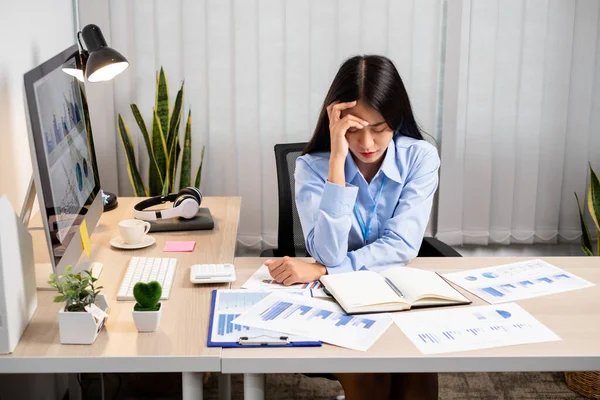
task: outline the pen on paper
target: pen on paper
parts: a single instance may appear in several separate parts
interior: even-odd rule
[[[399,290],[396,286],[389,278],[385,278],[385,279],[388,284],[400,297],[404,297],[403,293]]]

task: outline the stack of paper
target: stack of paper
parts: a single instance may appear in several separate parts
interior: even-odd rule
[[[330,301],[299,296],[282,291],[273,292],[233,321],[234,324],[243,325],[261,329],[283,332],[317,339],[327,343],[358,350],[365,351],[385,332],[392,322],[387,314],[365,314],[358,316],[346,315],[338,305]]]
[[[208,347],[229,347],[233,344],[238,343],[241,337],[246,337],[250,339],[256,339],[260,341],[268,341],[282,336],[282,332],[276,332],[253,328],[235,323],[233,322],[237,317],[268,296],[270,292],[260,291],[260,292],[245,290],[215,290],[213,293],[213,314],[211,318]],[[290,336],[288,339],[290,343],[305,343],[312,340],[311,339],[294,336]],[[302,296],[305,292],[299,292]]]

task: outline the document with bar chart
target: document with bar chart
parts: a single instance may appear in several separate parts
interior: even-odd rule
[[[275,281],[273,279],[270,274],[267,266],[263,265],[241,286],[245,289],[274,291],[272,290],[306,290],[311,297],[324,298],[330,298],[330,296],[325,293],[323,284],[319,281],[315,281],[310,283],[305,283],[286,286]]]
[[[311,337],[327,343],[362,351],[368,350],[377,339],[388,329],[392,322],[387,314],[377,314],[347,315],[337,304],[330,301],[308,297],[296,296],[285,291],[275,291],[234,320],[233,323],[264,329]]]
[[[454,352],[521,344],[555,341],[562,339],[515,303],[499,305],[491,305],[421,312],[399,313],[390,314],[393,320],[403,332],[423,354],[430,354]]]
[[[533,260],[459,272],[443,274],[443,277],[486,301],[491,304],[495,304],[563,292],[595,286],[594,284],[559,268],[540,259]]]
[[[270,292],[262,291],[238,290],[214,290],[212,300],[212,312],[209,324],[208,347],[262,347],[267,346],[276,347],[287,346],[291,347],[300,346],[320,346],[321,342],[303,337],[259,329],[232,323],[234,319],[270,294]],[[302,290],[290,295],[300,297],[306,294]]]

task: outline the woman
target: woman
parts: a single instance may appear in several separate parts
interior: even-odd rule
[[[312,138],[301,156],[296,161],[295,177],[296,204],[304,234],[308,251],[317,262],[311,263],[288,257],[266,262],[271,274],[276,281],[286,285],[317,280],[323,275],[365,269],[380,271],[390,267],[402,267],[417,255],[429,217],[438,181],[439,159],[436,148],[425,141],[415,120],[407,93],[398,72],[390,60],[381,56],[355,56],[342,64],[327,95]],[[347,400],[368,398],[372,400],[393,398],[414,399],[437,399],[437,374],[334,374],[343,386]]]

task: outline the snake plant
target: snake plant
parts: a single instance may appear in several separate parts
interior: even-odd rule
[[[167,80],[162,66],[156,78],[156,91],[155,104],[152,114],[151,132],[149,130],[136,103],[130,105],[134,118],[142,134],[149,158],[148,186],[144,185],[141,175],[137,166],[133,144],[130,132],[120,112],[117,123],[120,136],[127,157],[128,172],[134,195],[140,197],[162,195],[174,192],[179,171],[179,188],[191,186],[191,155],[192,149],[191,126],[191,110],[189,110],[186,122],[183,149],[179,141],[179,131],[181,121],[184,90],[183,81],[174,102],[172,111],[170,110],[169,97]],[[204,158],[204,146],[194,183],[194,187],[200,187],[202,167]]]
[[[592,168],[590,162],[589,166],[590,172],[590,184],[588,188],[587,199],[587,208],[592,218],[596,229],[599,234],[598,239],[596,255],[600,256],[600,227],[599,223],[600,217],[600,180],[598,176]],[[584,212],[581,207],[579,199],[576,193],[575,194],[579,210],[580,220],[582,232],[582,237],[581,242],[584,253],[589,256],[594,256],[592,241],[590,233],[584,216]]]

